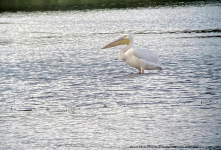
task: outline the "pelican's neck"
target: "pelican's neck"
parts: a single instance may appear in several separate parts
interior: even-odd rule
[[[126,59],[125,52],[129,50],[133,45],[133,41],[134,43],[133,39],[130,39],[130,43],[125,47],[120,50],[119,54],[118,54],[120,59],[124,61]]]

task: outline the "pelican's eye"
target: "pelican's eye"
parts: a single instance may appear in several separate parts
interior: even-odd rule
[[[127,36],[125,35],[122,37],[127,38]]]

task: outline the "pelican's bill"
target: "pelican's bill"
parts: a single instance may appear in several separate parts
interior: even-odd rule
[[[117,46],[120,45],[124,45],[124,44],[128,45],[130,42],[130,40],[123,37],[120,38],[112,42],[101,48],[102,49],[104,49]]]

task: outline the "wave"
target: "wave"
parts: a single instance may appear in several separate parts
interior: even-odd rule
[[[221,35],[212,35],[210,36],[198,36],[184,37],[180,37],[183,38],[221,38]]]
[[[132,30],[122,31],[104,32],[96,32],[84,33],[85,34],[83,35],[94,34],[129,34],[127,33],[134,34],[174,34],[191,33],[221,33],[221,29],[217,28],[215,29],[206,29],[196,30],[198,29],[194,30],[189,29],[183,30],[150,30],[136,31]],[[83,33],[77,33],[79,34],[83,34]]]
[[[171,30],[165,31],[159,31],[161,30],[156,31],[158,30],[154,31],[147,30],[145,31],[136,31],[132,33],[137,34],[163,34],[167,33],[172,34],[187,33],[221,33],[221,29],[208,29],[196,30],[192,30],[189,29],[185,30],[175,30],[169,31]]]
[[[136,34],[140,35],[145,34],[183,34],[187,35],[188,34],[192,34],[191,36],[181,36],[176,38],[220,38],[221,36],[221,29],[217,28],[218,29],[211,29],[193,30],[188,29],[186,30],[152,30],[134,31],[135,30],[119,31],[101,32],[83,32],[69,33],[65,34],[61,33],[41,32],[29,32],[27,33],[40,34],[42,35],[40,37],[38,36],[35,38],[63,38],[63,36],[80,37],[78,36],[86,37],[90,35],[102,35],[123,34],[128,34],[128,33],[136,35]],[[4,44],[5,43],[0,40],[0,45]],[[201,35],[197,36],[196,36],[196,34],[200,34]],[[195,33],[193,37],[193,35],[192,33]],[[216,34],[211,34],[211,33],[215,33]],[[206,35],[202,35],[204,34],[208,34]],[[203,33],[201,34],[199,33]]]

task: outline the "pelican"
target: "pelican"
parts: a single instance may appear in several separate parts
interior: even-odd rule
[[[134,39],[132,35],[130,34],[126,34],[114,41],[101,48],[102,49],[104,49],[120,45],[126,45],[126,47],[123,47],[120,51],[118,55],[120,59],[130,66],[136,68],[138,71],[138,73],[144,73],[144,70],[163,70],[162,66],[160,62],[157,54],[151,50],[146,49],[134,48],[132,47],[134,42]]]

